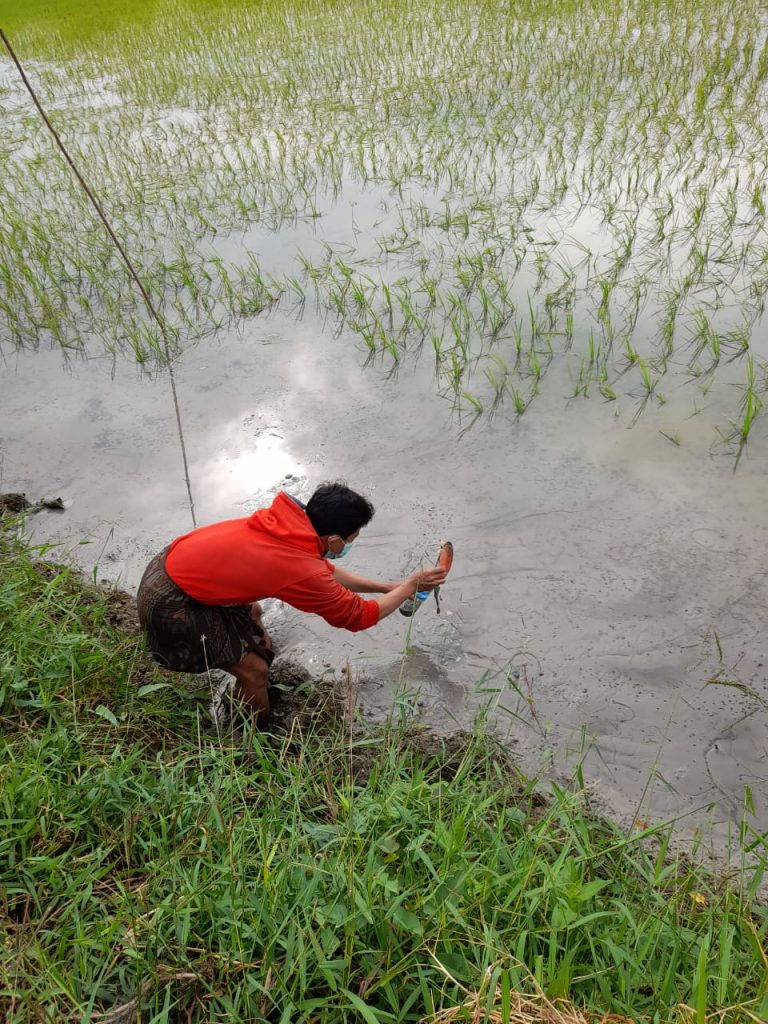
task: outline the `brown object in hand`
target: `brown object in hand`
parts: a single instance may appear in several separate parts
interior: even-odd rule
[[[452,567],[453,557],[453,544],[449,541],[444,541],[441,546],[436,566],[443,569],[448,573]]]
[[[442,542],[436,565],[440,568],[444,569],[447,574],[450,570],[453,560],[453,547],[452,542],[448,541]],[[434,588],[434,594],[436,605],[437,614],[440,614],[440,606],[439,597],[440,585]]]

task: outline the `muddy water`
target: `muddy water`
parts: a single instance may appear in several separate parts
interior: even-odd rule
[[[279,646],[321,671],[351,662],[362,678],[360,700],[368,714],[384,714],[398,685],[428,723],[445,729],[468,722],[478,706],[490,701],[495,726],[519,752],[527,768],[567,774],[579,760],[603,804],[626,821],[681,815],[681,833],[701,823],[721,842],[740,816],[745,786],[752,787],[755,827],[768,829],[768,702],[765,610],[768,603],[765,453],[757,441],[734,475],[732,460],[708,453],[713,431],[707,411],[686,421],[675,410],[675,393],[661,410],[649,409],[631,430],[600,401],[565,401],[569,383],[550,374],[543,394],[519,421],[504,413],[466,430],[431,386],[432,369],[426,359],[403,367],[396,377],[368,365],[350,337],[332,335],[308,312],[301,321],[277,311],[186,352],[176,366],[198,523],[246,514],[284,487],[304,497],[323,479],[341,477],[373,498],[377,515],[347,558],[349,569],[395,579],[436,554],[440,538],[453,539],[457,560],[438,615],[429,601],[411,623],[397,613],[366,634],[345,634],[273,602],[268,618]],[[63,362],[59,352],[7,356],[0,368],[2,438],[0,490],[24,490],[31,499],[60,494],[67,503],[66,513],[40,513],[30,521],[35,541],[60,543],[88,568],[133,590],[150,555],[191,526],[167,375],[144,377],[126,362],[97,359]],[[677,448],[659,432],[674,426],[683,441]],[[744,686],[707,685],[716,675]]]

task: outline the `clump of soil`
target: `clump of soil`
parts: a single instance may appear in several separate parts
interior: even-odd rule
[[[0,494],[0,518],[6,515],[16,515],[21,513],[30,508],[31,504],[27,499],[25,494],[21,493],[10,492]]]
[[[117,588],[108,588],[104,587],[100,590],[106,598],[106,620],[115,628],[133,634],[139,634],[141,631],[136,600],[133,596]]]
[[[15,516],[25,513],[33,513],[45,509],[61,511],[65,509],[64,501],[61,497],[51,498],[44,498],[33,504],[29,501],[24,493],[16,492],[0,493],[0,519],[6,516]]]
[[[347,738],[352,742],[344,756],[358,785],[365,785],[381,754],[377,744],[355,742],[389,732],[386,724],[373,724],[360,716],[357,706],[357,685],[349,670],[339,676],[315,676],[300,662],[287,657],[276,659],[270,671],[272,714],[267,731],[284,744],[301,743],[301,737],[312,730],[336,736],[341,747],[347,747]],[[430,779],[451,782],[467,763],[467,755],[476,738],[464,729],[446,735],[416,724],[405,729],[395,728],[390,738],[421,767],[428,768]],[[499,777],[508,780],[520,777],[511,757],[500,745],[490,741],[484,758],[470,758],[474,771],[484,771],[493,763]]]

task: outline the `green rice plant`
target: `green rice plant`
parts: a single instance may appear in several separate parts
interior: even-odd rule
[[[660,429],[659,433],[666,438],[677,447],[681,446],[681,438],[679,433],[670,434]]]
[[[518,415],[522,415],[526,410],[529,400],[526,400],[518,389],[513,386],[510,389],[512,395],[515,411]]]
[[[429,309],[434,309],[437,304],[437,285],[438,283],[436,279],[422,277],[420,281],[421,288],[427,296]]]
[[[523,347],[523,326],[521,322],[517,321],[514,326],[513,331],[513,337],[515,348],[516,360],[516,364],[519,363],[522,357]]]
[[[632,345],[629,338],[625,336],[624,341],[624,350],[627,366],[632,366],[638,364],[641,360],[638,352]]]
[[[764,197],[764,186],[759,184],[755,184],[752,193],[751,199],[752,205],[761,218],[765,218],[766,214],[766,207]]]
[[[483,405],[480,399],[475,395],[470,392],[465,390],[461,394],[464,399],[468,402],[477,415],[481,414],[483,410]]]
[[[736,350],[733,358],[737,358],[748,352],[750,348],[751,330],[751,325],[746,324],[733,328],[727,332],[722,340],[728,347]]]
[[[382,283],[382,291],[384,295],[385,305],[385,311],[388,318],[390,331],[392,329],[393,323],[393,309],[390,290],[386,283]]]
[[[596,364],[599,358],[600,350],[600,345],[595,340],[593,333],[590,331],[587,341],[588,366],[591,368]]]
[[[461,392],[461,384],[466,368],[466,363],[454,349],[450,353],[450,363],[448,369],[448,377],[452,391],[458,396]]]
[[[395,366],[400,363],[401,354],[397,339],[384,331],[380,331],[379,337],[379,341],[384,351],[386,351],[391,358]]]
[[[602,370],[598,378],[599,382],[598,386],[600,393],[606,401],[616,401],[617,399],[616,393],[610,384],[607,370]]]
[[[612,294],[615,287],[615,281],[609,278],[604,278],[599,281],[600,293],[600,302],[597,313],[598,320],[607,327],[610,326],[611,319],[610,314],[610,303]]]
[[[591,369],[587,364],[584,359],[579,357],[578,373],[574,382],[573,393],[574,398],[580,395],[587,399],[589,393],[589,388],[593,378],[593,374]]]
[[[754,423],[762,408],[763,403],[757,388],[754,358],[750,355],[747,359],[747,378],[744,387],[744,396],[742,400],[742,418],[739,426],[740,452],[746,442],[753,428]]]
[[[648,364],[645,360],[638,358],[636,364],[639,368],[642,382],[646,397],[650,397],[653,393],[655,389],[656,383],[652,375],[651,370]]]
[[[524,294],[548,291],[530,326],[537,352],[549,351],[558,333],[571,346],[576,318],[595,310],[602,328],[601,357],[615,374],[623,356],[609,347],[624,336],[663,372],[676,373],[675,351],[690,295],[702,309],[733,307],[754,325],[764,305],[764,193],[766,126],[753,114],[766,106],[759,5],[749,0],[729,24],[720,0],[693,31],[689,7],[628,2],[580,16],[570,5],[532,10],[492,2],[478,13],[452,2],[438,12],[421,2],[374,43],[364,29],[377,10],[364,0],[325,13],[316,4],[265,5],[258,16],[241,4],[202,26],[191,11],[157,0],[151,22],[110,12],[106,32],[78,7],[63,21],[56,8],[22,10],[11,0],[13,23],[44,98],[77,158],[94,172],[119,232],[188,343],[261,310],[261,292],[306,310],[301,291],[314,284],[319,312],[331,324],[373,322],[362,300],[382,301],[387,332],[397,334],[400,355],[443,330],[444,294],[460,294],[471,317],[453,310],[467,364],[503,337]],[[4,131],[0,144],[0,343],[78,345],[84,337],[140,352],[141,311],[83,206],[66,168],[52,162],[48,143],[15,81],[3,81]],[[660,336],[650,339],[644,298],[678,291],[677,316],[661,310]],[[250,249],[258,250],[262,285],[240,286],[238,269]],[[413,296],[398,306],[394,282],[408,280]],[[367,261],[377,285],[357,282],[359,261]],[[304,45],[314,56],[305,66],[294,58]],[[721,352],[716,378],[726,379]],[[729,327],[716,332],[724,349]]]
[[[306,301],[306,292],[303,285],[296,276],[290,276],[285,280],[286,291],[293,294],[296,298],[296,304],[299,314],[303,313]],[[273,286],[278,283],[273,281]]]
[[[566,313],[565,318],[565,329],[566,347],[571,347],[573,340],[574,318],[573,311],[569,309]]]
[[[536,352],[532,346],[528,352],[528,368],[537,383],[541,380],[542,374],[542,368]]]

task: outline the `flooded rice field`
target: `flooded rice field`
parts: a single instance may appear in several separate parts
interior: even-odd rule
[[[38,119],[9,59],[0,64],[3,178],[0,182],[0,489],[65,498],[65,513],[41,513],[29,521],[35,541],[60,544],[96,574],[134,589],[150,555],[191,525],[164,346],[171,345],[198,523],[245,514],[283,488],[304,497],[323,479],[342,477],[372,498],[378,514],[352,551],[351,569],[396,579],[451,538],[457,557],[438,618],[430,601],[411,623],[396,614],[365,635],[340,635],[318,620],[273,605],[267,615],[278,645],[319,672],[351,662],[361,678],[360,704],[372,716],[406,701],[430,724],[453,729],[484,707],[529,768],[567,774],[579,763],[601,802],[629,823],[679,815],[681,832],[702,823],[722,843],[746,812],[753,829],[768,829],[768,658],[764,630],[768,591],[764,403],[768,346],[763,311],[768,288],[766,14],[761,5],[605,4],[511,10],[503,4],[416,4],[394,21],[370,3],[316,4],[234,8],[226,26],[159,17],[150,39],[128,29],[82,54],[70,40],[26,40],[29,75],[171,327],[162,339],[120,259]]]
[[[429,601],[411,623],[396,614],[366,634],[346,635],[280,604],[269,608],[268,621],[279,646],[319,673],[350,661],[362,678],[360,701],[367,714],[383,714],[398,691],[418,706],[422,720],[445,729],[466,725],[476,709],[490,700],[494,724],[519,749],[527,766],[560,772],[584,758],[586,774],[613,812],[645,819],[695,812],[695,820],[735,821],[740,817],[745,785],[753,790],[761,828],[766,824],[766,647],[764,621],[768,590],[765,513],[768,485],[761,466],[744,461],[735,477],[730,462],[669,445],[649,418],[628,429],[597,404],[569,404],[555,386],[518,422],[501,416],[464,433],[444,400],[430,392],[430,368],[421,364],[394,377],[364,366],[361,354],[343,335],[320,343],[322,324],[273,313],[242,331],[192,348],[176,364],[198,523],[241,515],[267,501],[278,487],[305,497],[321,479],[342,476],[373,498],[378,513],[348,559],[353,571],[395,579],[436,554],[440,538],[451,537],[458,553],[439,617]],[[106,358],[64,366],[58,351],[12,357],[3,368],[3,481],[37,498],[43,490],[65,497],[66,513],[41,513],[32,521],[35,541],[64,542],[81,564],[133,590],[149,557],[172,537],[189,529],[190,519],[167,377],[146,379]]]

